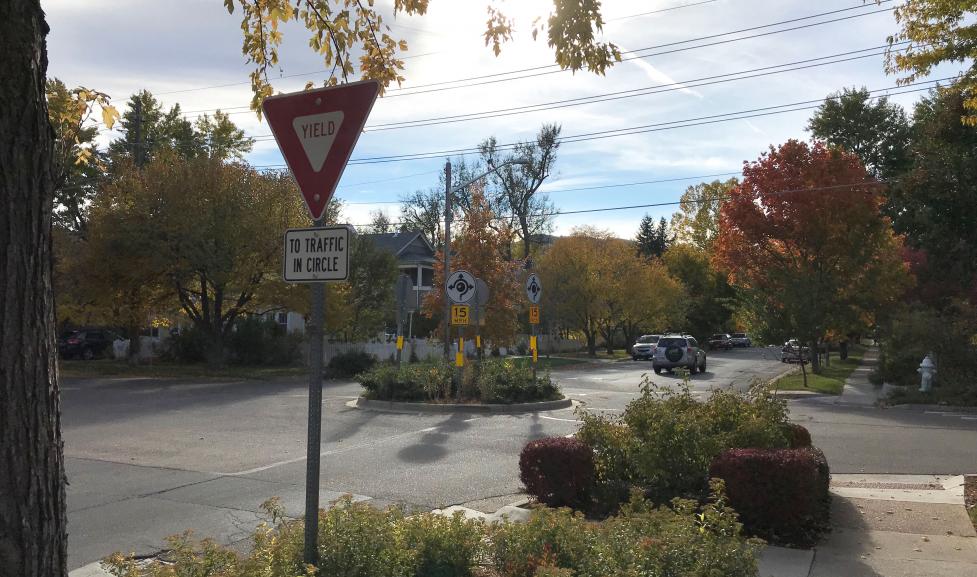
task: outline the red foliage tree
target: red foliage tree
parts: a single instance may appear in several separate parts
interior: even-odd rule
[[[843,334],[874,323],[875,313],[894,303],[908,285],[909,277],[901,255],[901,244],[880,211],[883,200],[881,184],[871,177],[855,155],[817,143],[812,145],[792,140],[763,154],[756,162],[744,164],[744,181],[730,192],[730,199],[722,208],[716,258],[724,270],[730,271],[731,282],[740,288],[746,304],[763,322],[765,330],[772,335],[801,338],[816,347],[828,333]]]

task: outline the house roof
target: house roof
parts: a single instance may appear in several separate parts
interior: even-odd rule
[[[410,231],[390,233],[364,234],[362,236],[371,240],[377,248],[394,255],[401,262],[433,262],[435,255],[434,248],[421,231]]]

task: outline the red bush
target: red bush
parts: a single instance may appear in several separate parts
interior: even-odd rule
[[[788,423],[785,427],[784,432],[789,443],[789,447],[793,449],[811,447],[812,443],[811,435],[807,429],[801,425],[794,423]]]
[[[730,504],[738,513],[746,531],[774,543],[806,546],[814,544],[828,526],[829,500],[828,486],[830,477],[827,462],[820,450],[811,448],[793,449],[732,449],[721,454],[712,462],[709,476],[722,479],[725,483]]]
[[[593,484],[595,472],[594,467],[593,451],[588,445],[574,438],[556,437],[549,437],[532,441],[525,446],[520,455],[520,478],[526,488],[527,492],[541,502],[551,506],[567,506],[579,508],[585,503],[588,491]]]

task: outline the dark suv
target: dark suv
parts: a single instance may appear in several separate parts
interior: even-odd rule
[[[90,360],[103,355],[111,348],[113,342],[121,337],[111,331],[103,329],[83,329],[64,333],[58,341],[58,347],[59,355],[63,358],[80,358],[86,360]]]
[[[657,343],[652,361],[653,370],[659,375],[663,368],[670,371],[674,368],[680,367],[687,368],[691,374],[706,371],[706,352],[700,348],[695,338],[689,335],[663,335]]]
[[[734,348],[729,334],[713,334],[708,341],[708,345],[711,350],[721,349],[728,350]]]

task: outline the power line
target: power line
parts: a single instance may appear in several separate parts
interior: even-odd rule
[[[693,199],[685,201],[671,201],[667,202],[605,207],[567,211],[543,212],[529,215],[530,218],[538,218],[615,211],[665,207],[670,206],[678,206],[684,203],[689,204],[703,204],[723,201],[731,199],[731,195],[718,195],[703,199]],[[776,191],[767,194],[773,195],[846,189],[858,187],[874,187],[897,181],[899,179],[889,179],[815,187],[809,187]],[[515,214],[494,216],[492,220],[509,220],[515,217]],[[393,226],[411,224],[404,221],[389,223]],[[353,224],[354,227],[368,227],[373,225],[367,224]]]
[[[543,194],[550,194],[560,192],[571,192],[604,189],[629,187],[642,185],[666,183],[730,176],[741,174],[741,171],[721,173],[678,177],[666,179],[643,181],[586,187],[559,189],[540,191]],[[354,202],[343,201],[345,205],[364,205],[387,204],[403,204],[403,200],[396,201]]]
[[[843,12],[866,8],[866,4],[747,28],[636,49],[626,53],[634,56],[623,58],[622,62],[653,57],[702,48],[804,29],[890,11],[889,8],[777,30],[704,44],[651,53],[638,56],[637,53],[686,44],[756,30],[802,21]],[[531,78],[567,71],[554,64],[533,67],[490,74],[424,84],[411,87],[388,89],[382,98],[389,98],[479,86],[512,80]],[[230,114],[250,113],[250,105],[235,106],[189,111],[187,113],[235,110],[241,110]],[[496,78],[496,80],[456,86],[445,86],[480,79]],[[497,77],[546,70],[549,72],[498,79]],[[188,91],[206,89],[204,88],[156,93],[162,95]],[[443,88],[424,90],[419,89],[440,86]],[[285,77],[308,75],[308,73],[285,76]],[[249,83],[236,83],[236,84],[217,86],[222,87]],[[882,4],[894,0],[881,0]]]
[[[611,22],[635,18],[682,9],[713,3],[718,0],[705,0],[697,2],[679,5],[641,13],[607,19],[606,22]]]
[[[869,5],[861,5],[853,7],[731,31],[641,48],[629,51],[630,57],[622,58],[622,62],[701,48],[808,28],[891,11],[887,9],[868,12],[757,34],[700,45],[641,55],[636,54],[643,52],[727,36],[815,18],[847,11],[861,9]],[[384,98],[389,98],[479,86],[501,82],[530,78],[569,71],[554,64],[549,64],[504,72],[468,77],[389,90],[385,92]],[[481,80],[495,79],[456,86],[445,86],[452,84]],[[528,73],[510,78],[501,78],[497,77]],[[894,0],[881,0],[883,4]],[[432,88],[429,90],[417,90],[422,88]]]

